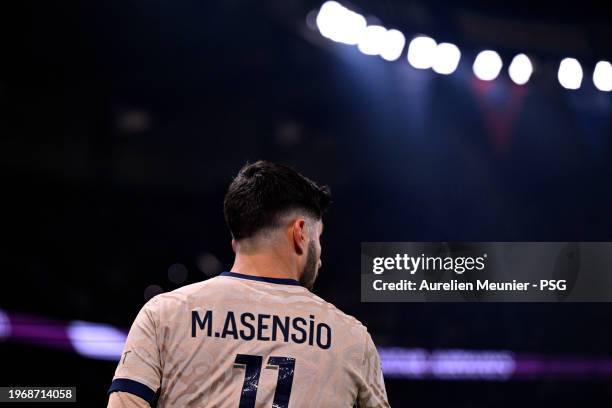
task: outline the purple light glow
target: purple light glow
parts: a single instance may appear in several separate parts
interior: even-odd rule
[[[553,358],[549,358],[533,355],[521,355],[517,360],[515,375],[516,377],[528,379],[536,379],[541,377],[576,378],[608,378],[612,377],[612,359],[606,358],[590,358],[570,357],[560,358],[557,356]]]
[[[612,359],[574,356],[552,356],[517,354],[507,351],[449,350],[428,350],[416,348],[380,347],[379,351],[383,373],[388,378],[442,380],[466,380],[489,381],[557,379],[612,379]],[[116,361],[120,358],[126,338],[126,331],[109,325],[79,321],[59,322],[33,316],[8,313],[0,309],[0,340],[4,339],[73,351],[86,358]]]
[[[17,340],[24,343],[34,344],[63,349],[71,349],[71,343],[66,334],[65,327],[65,323],[23,314],[8,314],[8,320],[10,339]]]
[[[10,322],[8,316],[5,312],[0,309],[0,340],[10,337],[11,333],[11,327]]]
[[[68,336],[73,347],[76,352],[83,356],[95,359],[112,360],[119,360],[126,340],[127,335],[124,332],[109,325],[99,324],[80,321],[74,321],[69,323],[66,329]]]
[[[502,351],[439,350],[430,352],[421,349],[379,348],[379,352],[384,375],[388,377],[423,379],[466,380],[507,380],[513,375],[515,367],[515,361],[510,352]]]

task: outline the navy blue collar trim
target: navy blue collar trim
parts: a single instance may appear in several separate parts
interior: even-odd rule
[[[219,276],[225,276],[256,281],[271,283],[289,285],[294,285],[301,286],[297,280],[280,278],[264,277],[250,275],[233,272],[222,272]]]

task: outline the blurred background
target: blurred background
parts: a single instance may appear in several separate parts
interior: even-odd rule
[[[3,282],[0,294],[0,358],[4,366],[1,385],[77,386],[79,406],[104,406],[124,332],[150,296],[214,276],[232,265],[233,255],[222,213],[222,199],[231,179],[245,162],[264,159],[288,164],[332,189],[334,204],[324,220],[323,267],[314,292],[365,323],[383,352],[387,389],[392,406],[516,407],[605,406],[612,404],[612,306],[608,304],[399,304],[360,303],[359,289],[360,242],[373,241],[612,241],[612,67],[604,62],[612,60],[612,15],[594,2],[513,2],[360,0],[340,4],[306,0],[197,2],[111,1],[18,3],[5,8],[4,23],[20,22],[5,33],[0,78],[0,164],[3,176]],[[399,357],[430,362],[391,369]],[[490,356],[503,362],[493,374],[481,365]],[[447,364],[449,350],[462,350],[459,365]]]

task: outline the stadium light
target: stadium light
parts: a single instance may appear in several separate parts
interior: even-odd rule
[[[473,65],[473,71],[476,76],[480,79],[486,81],[490,81],[495,79],[499,74],[503,65],[501,58],[497,52],[490,50],[486,50],[479,53],[476,58]]]
[[[358,43],[358,49],[363,53],[367,55],[377,55],[381,52],[386,40],[387,31],[384,27],[376,25],[372,25],[365,28]]]
[[[601,91],[607,92],[612,91],[612,65],[607,61],[599,61],[596,65],[594,70],[593,77],[593,82],[597,89]]]
[[[437,44],[432,38],[424,36],[420,36],[415,38],[410,42],[407,55],[408,61],[414,68],[421,69],[427,69],[432,67],[436,53]]]
[[[356,45],[366,27],[366,19],[361,15],[348,9],[335,1],[327,1],[322,5],[316,18],[316,23],[321,35],[334,41],[350,45]]]
[[[399,58],[405,45],[405,36],[399,31],[394,29],[388,30],[382,26],[372,25],[374,26],[369,26],[364,30],[358,45],[358,49],[363,53],[367,55],[379,55],[384,59],[388,61],[393,61]]]
[[[580,63],[576,59],[572,58],[566,58],[561,61],[559,66],[558,75],[558,79],[560,83],[564,88],[569,89],[576,89],[580,88],[583,76],[583,72]]]
[[[528,82],[533,71],[533,67],[529,58],[524,54],[517,54],[513,59],[509,67],[508,71],[509,75],[513,82],[519,85],[523,85]]]
[[[388,61],[395,61],[400,57],[405,45],[406,40],[404,35],[400,31],[393,29],[389,29],[386,33],[384,40],[381,46],[380,56],[384,59]]]
[[[432,68],[437,73],[447,75],[453,73],[457,68],[461,55],[460,51],[456,45],[449,43],[441,43],[436,46]]]
[[[399,31],[394,29],[388,30],[384,27],[379,25],[368,26],[365,17],[343,6],[339,3],[335,1],[327,1],[320,8],[315,19],[316,25],[321,35],[336,42],[352,45],[357,45],[359,50],[366,55],[379,55],[384,59],[388,61],[393,61],[399,58],[403,50],[406,41],[404,35]]]

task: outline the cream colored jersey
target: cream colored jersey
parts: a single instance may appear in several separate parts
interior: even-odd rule
[[[294,280],[256,277],[224,271],[220,276],[153,297],[141,310],[131,328],[109,392],[118,391],[117,398],[125,392],[136,395],[160,407],[224,407],[239,408],[260,407],[289,408],[306,407],[388,407],[387,398],[377,351],[367,330],[360,322],[313,294]]]

